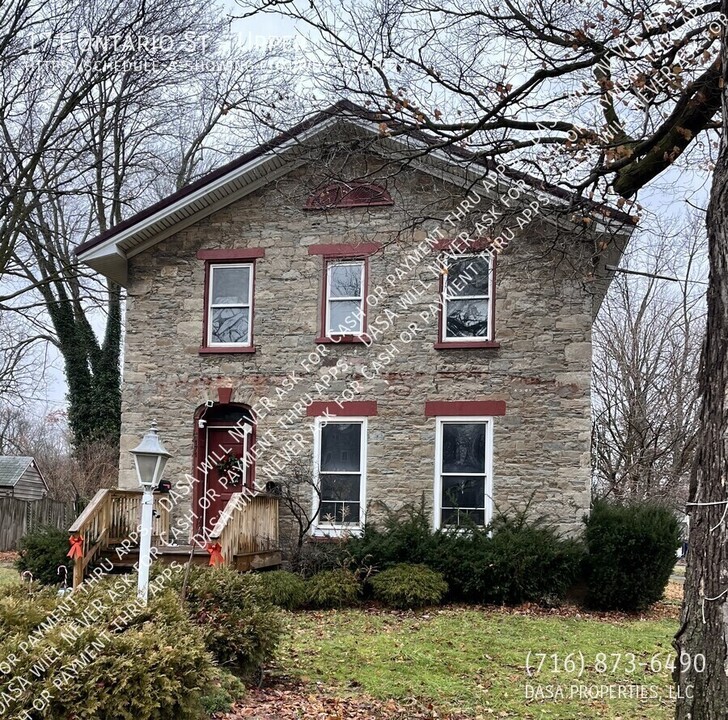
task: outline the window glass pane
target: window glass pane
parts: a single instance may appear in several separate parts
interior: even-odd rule
[[[319,518],[321,523],[343,524],[350,523],[360,523],[360,507],[358,503],[338,502],[322,502],[320,507]]]
[[[442,475],[442,506],[456,508],[485,508],[485,476],[454,476]]]
[[[489,295],[489,260],[484,257],[471,256],[448,261],[448,269],[447,291],[449,297],[481,295]]]
[[[328,332],[336,334],[345,334],[360,333],[362,329],[362,314],[360,301],[337,300],[329,302],[329,325]]]
[[[321,489],[321,499],[327,501],[334,500],[345,501],[360,501],[360,475],[350,475],[324,474],[322,473],[320,477]]]
[[[342,503],[341,518],[340,522],[351,523],[360,523],[360,507],[359,503]]]
[[[488,337],[488,299],[480,300],[447,300],[447,314],[446,337]]]
[[[211,314],[211,343],[232,343],[245,344],[249,342],[249,308],[213,308]]]
[[[485,423],[445,423],[442,430],[443,454],[442,473],[485,473]]]
[[[320,468],[321,472],[354,471],[360,471],[361,439],[361,433],[362,427],[360,423],[329,423],[321,428],[321,447]]]
[[[357,263],[355,264],[334,264],[330,265],[329,281],[329,297],[333,298],[338,297],[361,297],[362,291],[361,283],[363,263]]]
[[[485,523],[485,514],[484,510],[461,510],[449,508],[443,508],[441,512],[441,524],[444,526],[462,526],[467,527],[473,525],[483,526]]]
[[[233,305],[248,304],[249,296],[250,267],[212,267],[212,304],[226,304]]]

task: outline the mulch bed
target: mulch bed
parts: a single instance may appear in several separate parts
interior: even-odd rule
[[[225,720],[433,720],[470,720],[468,715],[441,715],[430,706],[424,706],[414,700],[402,702],[377,700],[359,695],[355,697],[333,697],[332,692],[319,683],[314,687],[302,683],[284,679],[276,682],[269,687],[250,690],[244,699],[236,704],[232,712],[216,716]]]
[[[17,559],[18,555],[17,552],[11,552],[0,552],[0,564],[9,565],[13,563]]]

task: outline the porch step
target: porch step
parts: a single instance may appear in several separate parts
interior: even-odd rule
[[[236,555],[234,558],[233,567],[240,571],[244,571],[281,566],[281,553],[278,549],[260,552]],[[132,548],[120,558],[117,553],[117,548],[112,546],[99,552],[99,558],[109,560],[118,572],[130,572],[138,561],[138,548]],[[190,545],[156,547],[156,560],[162,562],[170,564],[175,561],[180,565],[186,564],[190,557],[191,547]],[[195,547],[192,553],[192,564],[205,566],[209,565],[210,555],[204,548]]]
[[[74,549],[73,588],[79,587],[90,568],[104,560],[113,564],[113,572],[129,572],[138,561],[138,548],[122,553],[117,551],[132,537],[137,535],[140,521],[141,492],[117,489],[100,489],[69,529],[70,540]],[[250,496],[235,492],[228,501],[216,525],[209,534],[210,541],[222,548],[222,559],[225,565],[244,571],[278,567],[281,563],[281,553],[279,547],[279,497],[261,492]],[[187,545],[168,547],[163,540],[170,537],[170,515],[159,496],[154,499],[156,513],[151,530],[151,543],[158,550],[157,561],[184,564],[190,559],[197,565],[209,565],[210,557],[206,549]]]

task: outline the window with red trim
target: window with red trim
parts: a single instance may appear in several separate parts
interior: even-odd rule
[[[365,331],[365,301],[367,266],[367,259],[327,259],[325,269],[323,314],[322,323],[324,337],[329,338],[361,337]]]
[[[444,271],[441,288],[441,306],[439,336],[439,347],[447,347],[449,343],[456,347],[469,344],[479,345],[493,340],[493,298],[494,272],[492,258],[486,254],[444,255],[443,264]]]
[[[210,349],[243,349],[252,347],[253,329],[253,299],[255,276],[255,264],[251,262],[231,262],[219,263],[207,262],[206,267],[206,283],[207,293],[205,307],[205,333],[203,347]]]
[[[197,251],[197,259],[205,262],[203,333],[202,344],[199,350],[200,354],[229,353],[254,353],[254,293],[256,261],[265,256],[264,248],[254,247],[250,248],[229,248],[201,249]]]

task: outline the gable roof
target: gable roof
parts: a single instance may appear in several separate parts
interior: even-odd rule
[[[296,152],[303,142],[339,124],[353,126],[379,140],[410,152],[420,149],[419,161],[439,166],[439,170],[454,171],[454,175],[447,177],[451,182],[472,183],[473,167],[480,176],[484,170],[495,170],[496,163],[473,152],[455,145],[444,146],[440,139],[419,130],[409,130],[401,135],[383,136],[381,132],[381,119],[377,114],[344,99],[322,111],[144,209],[95,237],[78,245],[75,252],[81,261],[120,284],[126,285],[126,260],[217,210],[290,172],[292,165],[303,164],[303,159]],[[578,197],[563,188],[516,170],[505,169],[506,180],[526,182],[536,193],[544,193],[566,205],[601,217],[606,224],[615,221],[632,229],[635,219],[626,213],[585,198]]]
[[[0,487],[14,487],[26,471],[34,462],[34,458],[25,456],[0,456]]]

